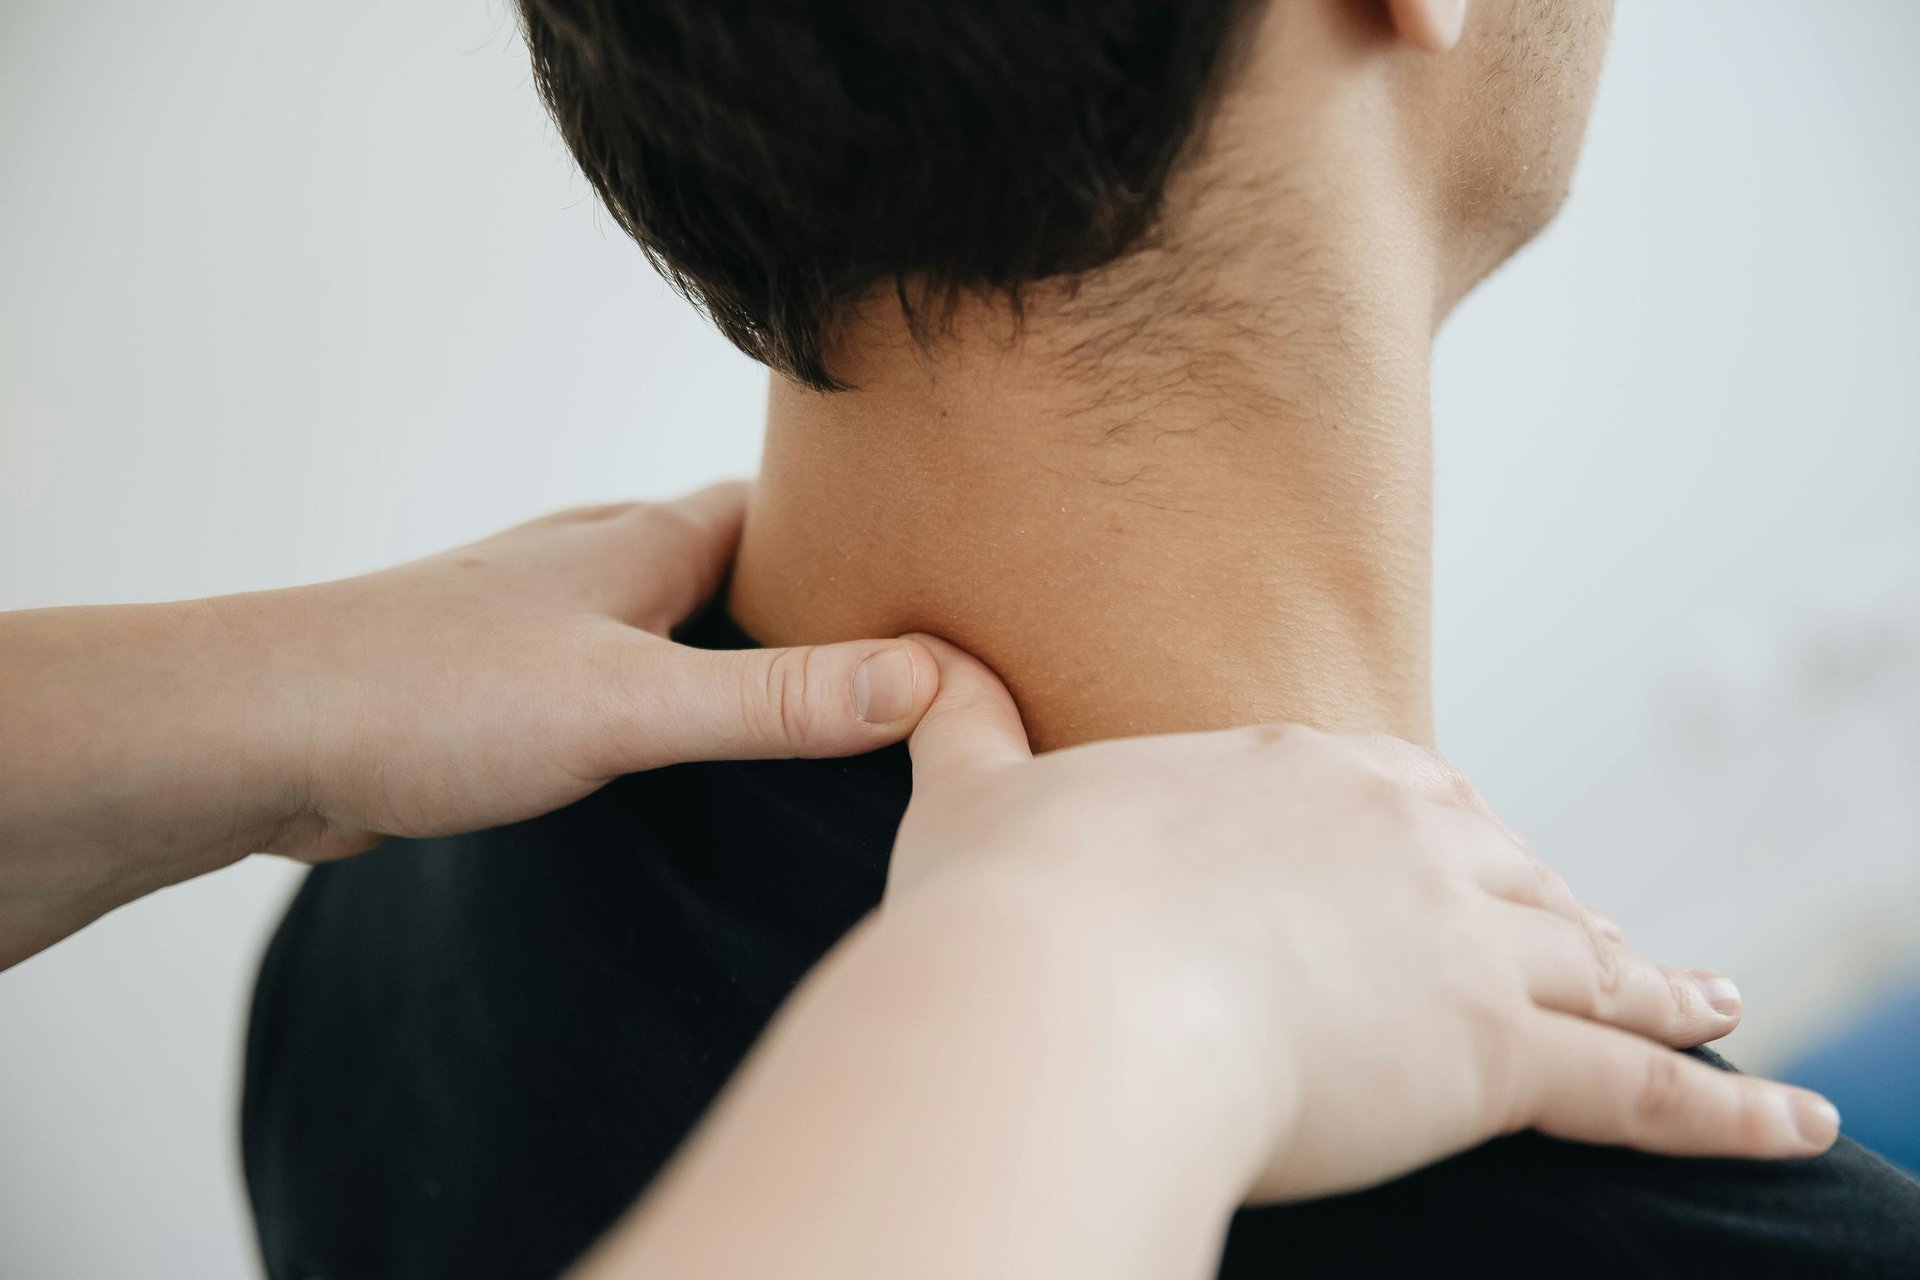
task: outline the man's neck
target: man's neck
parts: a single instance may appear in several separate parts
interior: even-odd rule
[[[931,358],[913,344],[896,312],[869,313],[852,328],[836,370],[857,390],[819,394],[775,380],[764,459],[728,604],[738,622],[766,643],[787,644],[927,630],[978,654],[1010,685],[1038,748],[1124,735],[1283,720],[1429,740],[1430,453],[1426,360],[1433,313],[1430,291],[1323,281],[1295,304],[1265,303],[1260,325],[1234,304],[1209,315],[1129,315],[1123,286],[1111,294],[1125,332],[1100,332],[1103,299],[1084,296],[1032,308],[1017,339],[1004,312],[966,301]],[[1285,296],[1250,270],[1233,277],[1248,302]]]
[[[1427,361],[1435,323],[1473,278],[1472,253],[1420,193],[1435,182],[1410,166],[1437,148],[1398,143],[1375,128],[1388,86],[1338,71],[1247,79],[1293,104],[1216,113],[1202,164],[1169,191],[1167,225],[1135,253],[1074,283],[1031,287],[1019,309],[969,296],[931,321],[935,340],[918,345],[890,289],[855,311],[836,337],[830,367],[853,390],[821,394],[775,379],[763,462],[728,603],[738,622],[766,643],[799,643],[924,630],[948,638],[991,664],[1015,695],[1036,746],[1281,720],[1430,741],[1431,456]],[[1264,122],[1299,116],[1282,147]],[[1332,55],[1299,64],[1340,68]],[[1275,5],[1272,20],[1302,12]]]

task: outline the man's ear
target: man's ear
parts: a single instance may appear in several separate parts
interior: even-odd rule
[[[1454,48],[1462,33],[1468,0],[1387,0],[1387,6],[1392,24],[1400,38],[1417,47],[1430,52],[1444,52]]]

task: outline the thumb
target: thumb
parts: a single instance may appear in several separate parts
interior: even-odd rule
[[[644,705],[624,768],[632,770],[694,760],[845,756],[870,751],[898,742],[911,731],[935,696],[940,672],[927,648],[911,641],[856,641],[817,646],[721,651],[696,649],[648,637],[640,656]]]
[[[945,641],[923,635],[911,637],[931,651],[939,666],[939,693],[919,721],[910,738],[916,791],[939,784],[941,779],[1032,758],[1026,731],[1011,696],[997,676],[977,659]]]

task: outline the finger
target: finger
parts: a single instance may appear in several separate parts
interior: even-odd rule
[[[1672,1046],[1691,1047],[1727,1035],[1738,1025],[1742,1007],[1736,986],[1722,973],[1657,964],[1582,925],[1536,909],[1506,906],[1502,916],[1520,947],[1529,992],[1537,1004],[1547,1009],[1605,1023]]]
[[[1544,1020],[1526,1030],[1523,1125],[1555,1137],[1589,1143],[1625,1146],[1657,1154],[1757,1158],[1809,1157],[1828,1149],[1838,1135],[1838,1115],[1830,1103],[1815,1093],[1718,1069],[1622,1031],[1564,1015],[1542,1014]]]
[[[931,650],[940,666],[940,691],[910,738],[916,790],[957,776],[1030,758],[1031,750],[1018,711],[1004,685],[982,662],[952,645],[933,637],[915,636]]]
[[[714,597],[729,570],[739,541],[749,490],[745,482],[729,481],[707,487],[667,503],[634,505],[623,517],[620,576],[632,584],[629,608],[623,610],[623,620],[662,634],[685,619]]]
[[[1484,797],[1463,773],[1437,751],[1382,733],[1364,733],[1350,736],[1379,768],[1440,804],[1482,816],[1496,826],[1514,846],[1531,857],[1533,852],[1527,842],[1493,810]]]
[[[939,688],[940,671],[927,647],[912,641],[853,641],[826,645],[728,651],[702,651],[629,630],[622,665],[629,674],[630,696],[618,701],[621,756],[612,772],[630,772],[670,763],[699,760],[845,756],[877,749],[903,739],[920,720]]]

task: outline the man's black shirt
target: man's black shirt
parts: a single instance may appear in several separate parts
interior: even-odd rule
[[[882,895],[889,849],[911,787],[907,753],[898,747],[851,760],[694,764],[624,778],[574,806],[533,821],[452,839],[397,842],[373,855],[311,871],[269,948],[258,985],[247,1052],[242,1142],[268,1275],[280,1280],[554,1276],[576,1259],[630,1205],[681,1142],[797,981]],[[1920,1185],[1847,1140],[1816,1160],[1780,1163],[1667,1159],[1522,1135],[1500,1140],[1375,1190],[1315,1202],[1242,1211],[1232,1225],[1220,1274],[1231,1278],[1589,1276],[1920,1277]],[[749,644],[725,619],[708,619],[688,639],[714,648]]]

